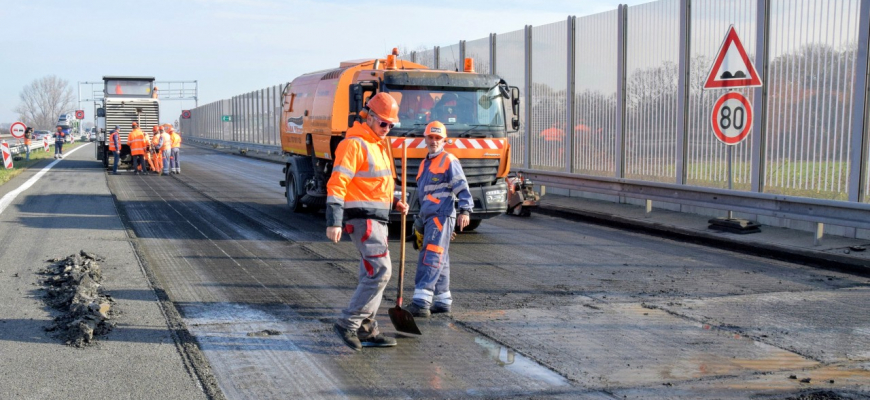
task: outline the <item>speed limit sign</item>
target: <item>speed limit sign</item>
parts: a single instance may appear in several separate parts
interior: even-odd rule
[[[751,104],[747,98],[738,92],[729,92],[720,97],[714,104],[711,120],[714,133],[719,140],[728,145],[736,145],[746,138],[750,132],[752,125],[753,113]]]

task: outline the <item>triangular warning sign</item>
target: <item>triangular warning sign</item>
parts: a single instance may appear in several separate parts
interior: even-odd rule
[[[739,38],[733,25],[731,25],[720,48],[704,86],[705,89],[724,88],[757,87],[763,85]]]

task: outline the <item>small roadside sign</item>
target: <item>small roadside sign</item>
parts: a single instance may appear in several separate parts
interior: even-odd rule
[[[80,120],[84,119],[85,115],[84,110],[76,110],[75,113],[75,118],[79,120]]]
[[[23,122],[14,122],[11,126],[10,128],[10,132],[13,137],[20,139],[24,137],[26,126]]]
[[[2,141],[0,144],[0,152],[1,150],[5,169],[13,169],[13,162],[10,149],[6,141]]]
[[[741,42],[733,25],[731,25],[728,30],[724,40],[719,49],[705,83],[704,89],[755,87],[763,86],[757,72]]]
[[[223,123],[224,122],[232,122],[232,116],[230,115],[223,115],[221,119]]]
[[[191,118],[191,114],[190,110],[182,110],[181,115],[182,119],[189,119]]]
[[[43,138],[43,143],[44,151],[48,152],[49,150],[49,143],[48,138],[49,137],[45,136]]]
[[[714,133],[718,139],[727,145],[736,145],[746,138],[750,132],[752,125],[753,113],[751,104],[747,98],[740,93],[736,92],[729,92],[720,97],[715,103],[711,119],[712,126]]]

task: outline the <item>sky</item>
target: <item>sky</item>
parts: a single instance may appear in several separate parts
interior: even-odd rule
[[[21,90],[35,80],[51,74],[70,82],[77,100],[79,82],[101,81],[103,75],[152,76],[158,81],[197,81],[199,105],[289,81],[304,73],[337,67],[341,61],[385,56],[394,46],[413,50],[455,44],[462,40],[472,40],[522,29],[526,25],[538,26],[565,20],[569,15],[584,16],[614,10],[619,4],[638,5],[651,0],[552,0],[544,1],[496,0],[417,2],[408,1],[268,0],[187,0],[109,1],[29,0],[6,2],[0,10],[0,74],[0,123],[15,122],[18,116],[13,110],[19,103]],[[182,110],[196,107],[194,100],[161,102],[161,122],[174,122]],[[80,107],[86,112],[85,121],[93,121],[93,104],[85,101]],[[89,85],[81,85],[82,98],[88,98]]]

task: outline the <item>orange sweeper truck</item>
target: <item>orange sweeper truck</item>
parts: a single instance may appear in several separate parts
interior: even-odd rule
[[[393,175],[398,189],[401,181],[402,144],[407,146],[407,187],[411,219],[420,208],[415,194],[417,170],[426,153],[423,132],[429,122],[437,120],[446,125],[448,133],[445,149],[460,160],[474,200],[474,210],[467,230],[478,228],[482,220],[504,214],[507,209],[507,187],[505,179],[510,169],[510,148],[506,134],[517,132],[519,125],[519,90],[495,75],[475,73],[472,59],[464,59],[464,71],[433,70],[423,65],[398,59],[396,49],[385,58],[341,62],[338,68],[310,73],[298,77],[283,88],[283,107],[280,140],[286,163],[280,185],[284,187],[288,205],[293,212],[314,212],[325,207],[327,194],[326,185],[332,172],[336,148],[355,121],[361,121],[360,114],[369,98],[379,92],[385,92],[394,97],[399,105],[399,119],[387,137],[394,161]],[[402,220],[402,215],[394,211],[390,219],[396,224]]]

